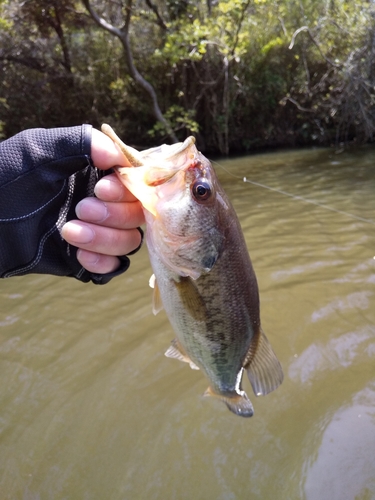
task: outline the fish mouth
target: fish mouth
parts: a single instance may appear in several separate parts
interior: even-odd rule
[[[160,157],[160,152],[153,153],[152,150],[144,159],[144,166],[149,166],[144,178],[144,182],[151,187],[155,187],[165,183],[172,179],[176,173],[182,170],[185,171],[195,164],[197,155],[197,151],[195,145],[195,138],[190,135],[184,142],[169,146],[168,154]],[[166,166],[161,167],[157,166],[152,166],[154,156],[157,157],[158,161],[162,161]]]
[[[195,139],[193,136],[189,136],[183,143],[179,143],[169,146],[170,154],[164,158],[167,161],[175,161],[177,157],[178,157],[183,153],[191,149],[191,145],[192,147],[193,145],[195,150]]]
[[[131,167],[152,166],[153,161],[162,159],[166,163],[172,162],[173,164],[178,163],[179,158],[183,153],[196,151],[195,143],[195,139],[193,136],[189,136],[184,142],[170,145],[164,145],[146,150],[140,152],[133,148],[124,144],[122,140],[118,137],[114,130],[107,124],[103,124],[101,128],[102,132],[112,139],[112,140],[120,149]]]
[[[147,185],[151,187],[155,187],[165,183],[172,179],[176,175],[180,168],[172,169],[174,170],[168,169],[154,168],[145,173],[144,181]]]
[[[120,146],[123,153],[129,162],[131,166],[123,167],[117,167],[117,172],[121,175],[126,176],[130,168],[136,168],[144,173],[142,180],[148,187],[156,187],[166,183],[172,179],[179,171],[186,171],[196,166],[199,155],[195,145],[195,138],[191,135],[183,142],[171,145],[166,145],[139,152],[127,146],[120,140],[109,126],[103,125],[104,129],[109,136]]]
[[[197,176],[196,170],[202,171],[202,164],[195,156],[197,155],[192,156],[185,161],[183,165],[179,165],[166,168],[155,167],[150,169],[146,171],[144,177],[144,181],[148,186],[152,187],[156,187],[161,185],[171,180],[177,173],[181,172],[190,173],[191,180]]]

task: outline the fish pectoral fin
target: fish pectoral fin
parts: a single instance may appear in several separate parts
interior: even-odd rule
[[[173,283],[177,290],[180,296],[182,302],[185,308],[191,315],[195,319],[199,321],[205,322],[207,318],[207,311],[205,303],[196,286],[194,282],[191,277],[180,277],[178,282],[174,281]]]
[[[153,288],[152,310],[154,315],[157,315],[163,308],[163,306],[161,298],[160,291],[158,287],[156,279],[154,274],[150,277],[149,284],[152,289]]]
[[[170,358],[177,359],[183,362],[189,363],[191,369],[195,370],[199,370],[199,368],[189,357],[184,351],[179,344],[177,340],[178,339],[174,339],[171,344],[171,345],[167,350],[165,353],[165,356]]]
[[[155,285],[156,279],[154,274],[152,274],[149,280],[149,284],[150,288],[154,289]]]
[[[265,395],[276,389],[283,382],[283,370],[267,338],[260,327],[258,334],[254,336],[244,363],[244,368],[246,371],[254,392],[257,396],[261,395]]]
[[[219,399],[225,403],[229,410],[239,416],[245,417],[249,417],[253,416],[254,412],[253,406],[246,393],[242,390],[236,393],[232,396],[227,396],[218,394],[210,387],[208,387],[204,394],[205,397],[214,397]]]

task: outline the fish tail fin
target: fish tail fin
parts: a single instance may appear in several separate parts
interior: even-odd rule
[[[244,363],[244,367],[246,371],[254,392],[257,396],[261,395],[265,395],[276,389],[283,382],[283,370],[266,336],[260,328],[258,335],[254,336],[253,340]]]
[[[229,410],[239,416],[245,417],[249,417],[253,416],[254,412],[253,405],[244,391],[241,391],[233,396],[227,396],[218,394],[213,391],[211,387],[208,387],[204,394],[205,397],[214,397],[219,399],[225,403]]]

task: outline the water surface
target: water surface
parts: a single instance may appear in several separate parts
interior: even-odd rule
[[[285,380],[280,389],[265,397],[255,398],[246,379],[243,383],[256,411],[250,420],[232,415],[222,403],[201,397],[208,384],[201,373],[163,355],[174,335],[163,312],[153,317],[148,280],[151,272],[145,247],[133,258],[130,271],[105,286],[82,284],[72,279],[33,275],[0,281],[0,499],[55,500],[189,499],[368,500],[375,496],[375,151],[367,148],[354,153],[336,154],[331,150],[309,150],[274,153],[221,161],[227,172],[217,167],[218,174],[239,215],[260,286],[262,325],[284,368]],[[338,210],[332,211],[244,181],[242,177]]]

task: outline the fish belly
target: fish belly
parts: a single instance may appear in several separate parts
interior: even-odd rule
[[[234,282],[235,276],[224,260],[215,264],[214,268],[207,274],[200,276],[196,281],[189,277],[182,277],[170,272],[163,264],[159,258],[154,254],[150,258],[164,307],[177,337],[179,350],[204,372],[210,383],[210,387],[216,394],[229,396],[237,394],[240,389],[240,383],[244,360],[248,351],[254,333],[253,328],[254,321],[250,316],[250,308],[246,301],[247,294],[243,288],[246,283],[242,274],[240,282]]]

